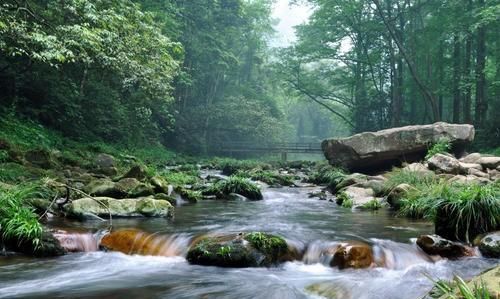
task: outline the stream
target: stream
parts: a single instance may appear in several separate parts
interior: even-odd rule
[[[297,188],[267,188],[263,190],[264,200],[255,202],[233,201],[203,201],[196,204],[181,204],[176,209],[174,219],[113,219],[113,229],[134,228],[150,233],[155,233],[158,250],[168,252],[171,257],[128,255],[116,252],[93,251],[69,254],[60,258],[38,259],[17,256],[0,257],[0,298],[204,298],[320,298],[306,291],[307,286],[316,283],[323,283],[345,294],[342,298],[359,298],[410,299],[421,298],[432,288],[432,282],[427,276],[437,279],[450,279],[456,274],[468,279],[497,264],[499,260],[475,257],[451,261],[443,259],[433,262],[417,248],[413,239],[422,234],[434,233],[432,224],[424,221],[415,221],[396,217],[386,210],[375,212],[353,212],[330,202],[308,197],[308,192],[318,190],[318,186]],[[191,238],[210,232],[237,232],[241,231],[262,231],[282,235],[290,244],[307,250],[302,261],[289,262],[273,268],[253,268],[237,269],[195,266],[188,264],[184,257]],[[331,267],[319,254],[321,249],[336,241],[359,240],[371,243],[375,252],[385,252],[388,267],[357,270],[341,270]],[[90,221],[84,222],[74,222],[54,218],[48,225],[72,231],[95,231],[106,228],[107,223]]]

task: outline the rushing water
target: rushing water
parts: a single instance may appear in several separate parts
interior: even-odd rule
[[[307,292],[306,287],[319,282],[321,288],[334,290],[344,298],[381,298],[388,299],[421,298],[433,285],[427,276],[450,279],[455,274],[468,278],[499,262],[482,258],[468,258],[457,261],[440,260],[435,262],[419,251],[411,240],[421,234],[432,233],[433,227],[426,222],[396,218],[387,211],[373,212],[354,212],[338,207],[335,203],[308,198],[307,194],[315,188],[283,188],[264,190],[265,200],[256,202],[237,202],[206,201],[191,205],[182,205],[176,208],[175,219],[114,219],[112,229],[133,228],[146,232],[140,237],[143,243],[148,241],[154,249],[148,252],[141,252],[143,245],[139,245],[129,253],[168,255],[160,256],[127,255],[122,253],[95,251],[99,237],[89,234],[70,237],[68,243],[90,252],[69,254],[63,257],[50,259],[35,259],[19,257],[0,257],[0,298],[240,298],[319,298]],[[303,261],[290,262],[274,268],[232,269],[189,265],[183,257],[190,239],[207,232],[264,231],[281,235],[297,247],[306,248]],[[383,257],[387,266],[360,270],[341,270],[329,267],[321,252],[333,242],[344,240],[362,240],[373,245],[375,257]],[[95,232],[108,226],[104,222],[58,222],[54,220],[50,225],[70,230],[77,228]]]

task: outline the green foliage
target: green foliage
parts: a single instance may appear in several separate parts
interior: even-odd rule
[[[28,184],[26,185],[19,185],[14,188],[4,189],[0,189],[0,232],[2,233],[2,237],[9,240],[26,241],[31,242],[36,249],[41,245],[41,243],[43,228],[39,221],[38,217],[34,212],[33,208],[27,206],[27,200],[34,197],[43,197],[41,188],[39,184]]]
[[[430,159],[433,156],[437,154],[443,154],[448,153],[451,149],[451,145],[452,147],[450,140],[445,138],[441,138],[429,148],[425,157],[426,160]]]
[[[236,176],[231,176],[226,180],[222,180],[217,182],[211,186],[206,190],[202,191],[206,194],[212,194],[222,198],[226,198],[229,194],[234,193],[239,194],[248,198],[252,200],[261,200],[263,197],[261,192],[258,186],[250,181],[248,179]]]
[[[236,176],[248,178],[255,180],[261,181],[267,184],[272,185],[290,186],[294,185],[294,177],[290,175],[280,174],[276,172],[272,171],[264,170],[257,168],[258,169],[253,169],[249,171],[245,171],[239,170],[237,171]]]
[[[326,185],[333,190],[335,189],[337,185],[341,182],[346,175],[345,171],[341,169],[333,167],[327,164],[323,164],[318,167],[309,177],[308,181],[312,183],[317,184]]]
[[[425,173],[417,171],[411,171],[404,169],[396,168],[386,175],[387,179],[384,183],[384,188],[388,193],[397,186],[401,184],[408,184],[417,187],[421,186],[423,187],[435,184],[439,181],[438,177],[432,172]]]
[[[166,179],[167,182],[174,185],[179,186],[196,184],[200,180],[198,172],[193,172],[175,171],[171,170],[173,171],[168,171],[161,173],[161,176]]]
[[[8,161],[9,157],[9,153],[5,150],[0,150],[0,163],[2,163]]]
[[[229,258],[231,257],[231,253],[232,249],[231,246],[221,246],[218,251],[217,254],[223,257],[224,258]]]
[[[373,199],[363,205],[362,204],[362,209],[371,210],[377,210],[381,208],[382,208],[382,204],[378,201],[379,200]]]
[[[476,235],[482,233],[497,229],[500,225],[500,187],[498,183],[494,184],[483,185],[471,184],[467,185],[439,183],[428,185],[421,185],[409,191],[404,198],[401,199],[401,207],[399,214],[407,217],[431,219],[436,222],[443,221],[440,217],[446,217],[447,227],[451,230],[450,234],[454,235],[459,239],[469,240]],[[442,215],[437,215],[440,210]]]
[[[278,236],[271,235],[260,232],[253,232],[245,235],[245,240],[249,241],[253,247],[267,255],[272,257],[276,257],[280,254],[287,251],[288,247],[286,241],[282,238]]]
[[[268,170],[272,168],[269,164],[260,161],[250,160],[241,160],[226,158],[216,158],[211,162],[216,169],[221,169],[224,175],[233,175],[239,172],[239,171],[243,172],[252,170],[257,169],[264,170]]]
[[[338,196],[343,198],[341,201],[341,206],[345,208],[349,208],[349,209],[353,207],[354,203],[352,199],[345,196],[345,193],[342,193]]]
[[[478,284],[479,283],[474,283],[473,287],[469,286],[461,277],[455,276],[454,280],[451,282],[441,280],[435,281],[431,278],[430,278],[434,283],[434,288],[431,294],[432,298],[460,299],[488,299],[493,298],[489,292],[485,283],[482,281]]]

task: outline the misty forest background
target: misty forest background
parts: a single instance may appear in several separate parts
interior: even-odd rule
[[[219,145],[227,141],[268,142],[285,141],[316,142],[324,138],[411,124],[421,124],[442,121],[474,124],[478,130],[475,146],[484,149],[500,147],[500,4],[498,0],[320,0],[295,1],[310,5],[312,14],[308,22],[297,27],[297,41],[287,48],[274,48],[269,45],[273,37],[272,0],[133,0],[3,0],[0,5],[0,106],[2,121],[21,119],[42,124],[74,140],[89,142],[96,141],[133,146],[161,143],[168,148],[187,153],[200,154],[216,153]]]

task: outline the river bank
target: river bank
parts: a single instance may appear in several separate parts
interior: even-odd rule
[[[488,177],[486,182],[462,184],[452,181],[460,174],[448,175],[428,169],[429,161],[376,175],[350,174],[322,163],[301,162],[271,163],[225,159],[209,159],[193,160],[165,155],[135,155],[108,147],[76,146],[59,149],[61,145],[38,148],[25,147],[14,138],[1,140],[6,159],[0,165],[2,169],[2,196],[16,194],[30,183],[37,186],[36,198],[31,192],[20,203],[33,213],[28,219],[39,219],[45,232],[51,234],[57,250],[46,252],[41,256],[65,254],[58,258],[38,261],[9,251],[22,251],[30,255],[37,251],[16,247],[20,243],[4,242],[6,257],[0,257],[1,277],[0,296],[8,298],[46,296],[56,297],[87,296],[103,299],[112,292],[127,294],[139,298],[146,296],[189,298],[193,296],[266,298],[271,293],[276,298],[307,298],[316,294],[332,298],[417,298],[424,295],[432,288],[433,281],[428,278],[451,280],[455,274],[468,279],[499,263],[494,249],[492,255],[476,244],[451,241],[428,243],[417,237],[433,235],[436,224],[426,214],[410,215],[400,212],[441,185],[461,193],[472,185],[482,197],[487,187],[496,192],[495,177]],[[189,252],[210,236],[224,236],[223,240],[210,245],[212,265],[224,267],[230,260],[232,265],[243,266],[234,250],[243,243],[233,236],[250,233],[259,237],[269,233],[285,241],[287,247],[295,252],[293,256],[266,263],[264,268],[236,270],[198,266],[196,259],[189,258]],[[118,233],[123,229],[138,230],[125,245],[103,244],[100,238]],[[250,287],[244,287],[239,279],[226,278],[230,275],[242,275],[252,282]],[[258,244],[251,243],[250,256],[259,256]],[[123,253],[98,251],[104,247]],[[31,290],[20,287],[21,282],[32,286]],[[140,282],[138,287],[130,287],[131,281]],[[407,294],[401,295],[400,288],[408,289]],[[172,281],[162,285],[166,276]],[[476,193],[466,193],[468,200]],[[256,286],[266,290],[259,293]],[[411,186],[404,189],[402,183]]]

